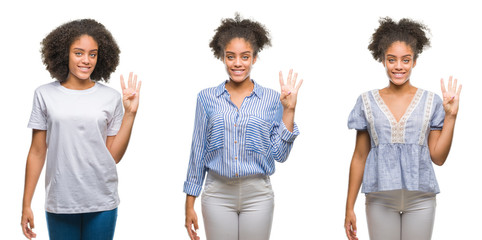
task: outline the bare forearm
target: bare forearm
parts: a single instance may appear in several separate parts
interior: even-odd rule
[[[45,153],[36,155],[29,153],[27,160],[25,176],[24,194],[23,199],[23,207],[30,207],[31,203],[39,177],[41,173],[45,160]]]
[[[456,117],[446,117],[444,120],[444,124],[442,130],[439,135],[437,139],[435,144],[431,150],[431,157],[433,162],[438,165],[443,165],[447,158],[450,151],[451,146],[453,138]]]
[[[350,167],[349,184],[347,196],[346,208],[346,212],[353,211],[355,203],[362,181],[367,157],[371,147],[370,139],[369,135],[367,131],[357,131],[355,150],[352,159]]]
[[[293,132],[294,128],[294,117],[295,109],[286,109],[286,107],[283,111],[282,120],[287,129],[291,132]]]
[[[186,210],[191,209],[195,208],[194,207],[194,205],[196,198],[196,197],[191,195],[186,194],[186,201],[185,206]]]
[[[353,210],[362,181],[363,178],[365,161],[358,160],[354,158],[353,157],[350,168],[349,183],[347,198],[346,207],[346,211]]]
[[[125,153],[130,139],[133,126],[136,114],[129,113],[129,114],[126,113],[123,118],[121,126],[111,145],[110,144],[109,150],[116,163],[119,163]]]

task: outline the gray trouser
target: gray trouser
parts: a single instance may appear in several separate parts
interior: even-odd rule
[[[371,240],[431,240],[435,214],[436,202],[436,197],[434,193],[402,190],[394,190],[392,191],[387,191],[370,193],[366,194],[366,210],[369,233]]]
[[[205,185],[204,191],[202,195],[202,210],[207,240],[269,240],[273,216],[274,204],[274,196],[268,176],[261,175],[231,179],[217,175],[209,172]]]

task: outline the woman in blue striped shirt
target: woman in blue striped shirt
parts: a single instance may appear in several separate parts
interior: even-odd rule
[[[206,235],[209,240],[224,240],[237,239],[262,240],[269,239],[274,205],[274,197],[269,178],[275,171],[275,161],[282,162],[287,160],[294,140],[299,133],[294,118],[297,96],[302,80],[296,85],[297,74],[290,70],[286,84],[280,71],[279,76],[282,94],[261,86],[250,77],[250,71],[257,58],[257,53],[270,44],[269,32],[260,23],[246,19],[243,19],[237,13],[234,19],[224,19],[218,28],[210,44],[216,58],[222,60],[230,79],[216,87],[205,89],[198,94],[193,137],[187,177],[183,187],[186,195],[186,220],[185,225],[191,240],[200,239],[197,235],[198,222],[194,207],[195,198],[200,195],[206,172],[208,172],[202,199],[202,209]]]

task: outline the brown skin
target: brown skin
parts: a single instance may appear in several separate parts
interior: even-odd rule
[[[31,209],[31,203],[37,183],[45,162],[45,158],[47,150],[46,137],[46,131],[33,129],[32,141],[29,153],[27,159],[21,225],[24,234],[28,239],[35,238],[36,234],[31,230],[35,227],[33,213]],[[96,66],[97,59],[97,55],[91,53],[96,52],[97,46],[96,41],[91,37],[87,35],[83,35],[71,45],[69,56],[69,67],[70,71],[67,80],[61,83],[64,87],[77,90],[88,89],[96,83],[90,80],[90,74]],[[123,93],[124,117],[120,128],[116,136],[108,136],[106,140],[106,146],[111,154],[116,163],[120,162],[127,148],[139,103],[139,97],[141,82],[137,83],[137,75],[130,73],[126,88],[122,74],[121,76],[121,86]],[[79,66],[83,67],[88,66],[93,68],[84,72],[79,70]]]
[[[435,130],[430,131],[428,139],[428,145],[432,161],[438,165],[443,165],[449,153],[453,137],[455,122],[458,111],[461,86],[457,86],[457,80],[452,81],[450,76],[447,89],[446,89],[442,78],[441,85],[445,115],[444,124],[441,131]],[[362,182],[366,159],[370,149],[370,137],[367,131],[357,131],[355,150],[351,162],[349,178],[349,184],[346,205],[345,227],[346,235],[349,240],[357,240],[356,228],[356,216],[354,212],[354,208],[357,196]],[[384,88],[379,91],[381,97],[395,118],[399,120],[404,114],[415,94],[417,88],[411,85],[410,80],[404,82],[403,78],[398,81],[390,81],[388,87]],[[403,69],[403,59],[409,54],[413,60],[413,52],[407,44],[401,44],[394,42],[386,51],[384,64],[389,64],[389,55],[395,58],[398,65],[393,69]],[[387,71],[391,71],[389,66]]]

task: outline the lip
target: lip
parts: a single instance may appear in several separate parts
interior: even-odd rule
[[[232,71],[233,75],[238,75],[236,76],[243,75],[245,70],[243,69],[231,69],[231,73]]]
[[[89,72],[91,68],[92,67],[82,66],[78,66],[78,69],[82,72]]]
[[[403,72],[392,72],[392,75],[396,78],[403,78],[404,77],[406,73],[405,72],[401,73]]]

